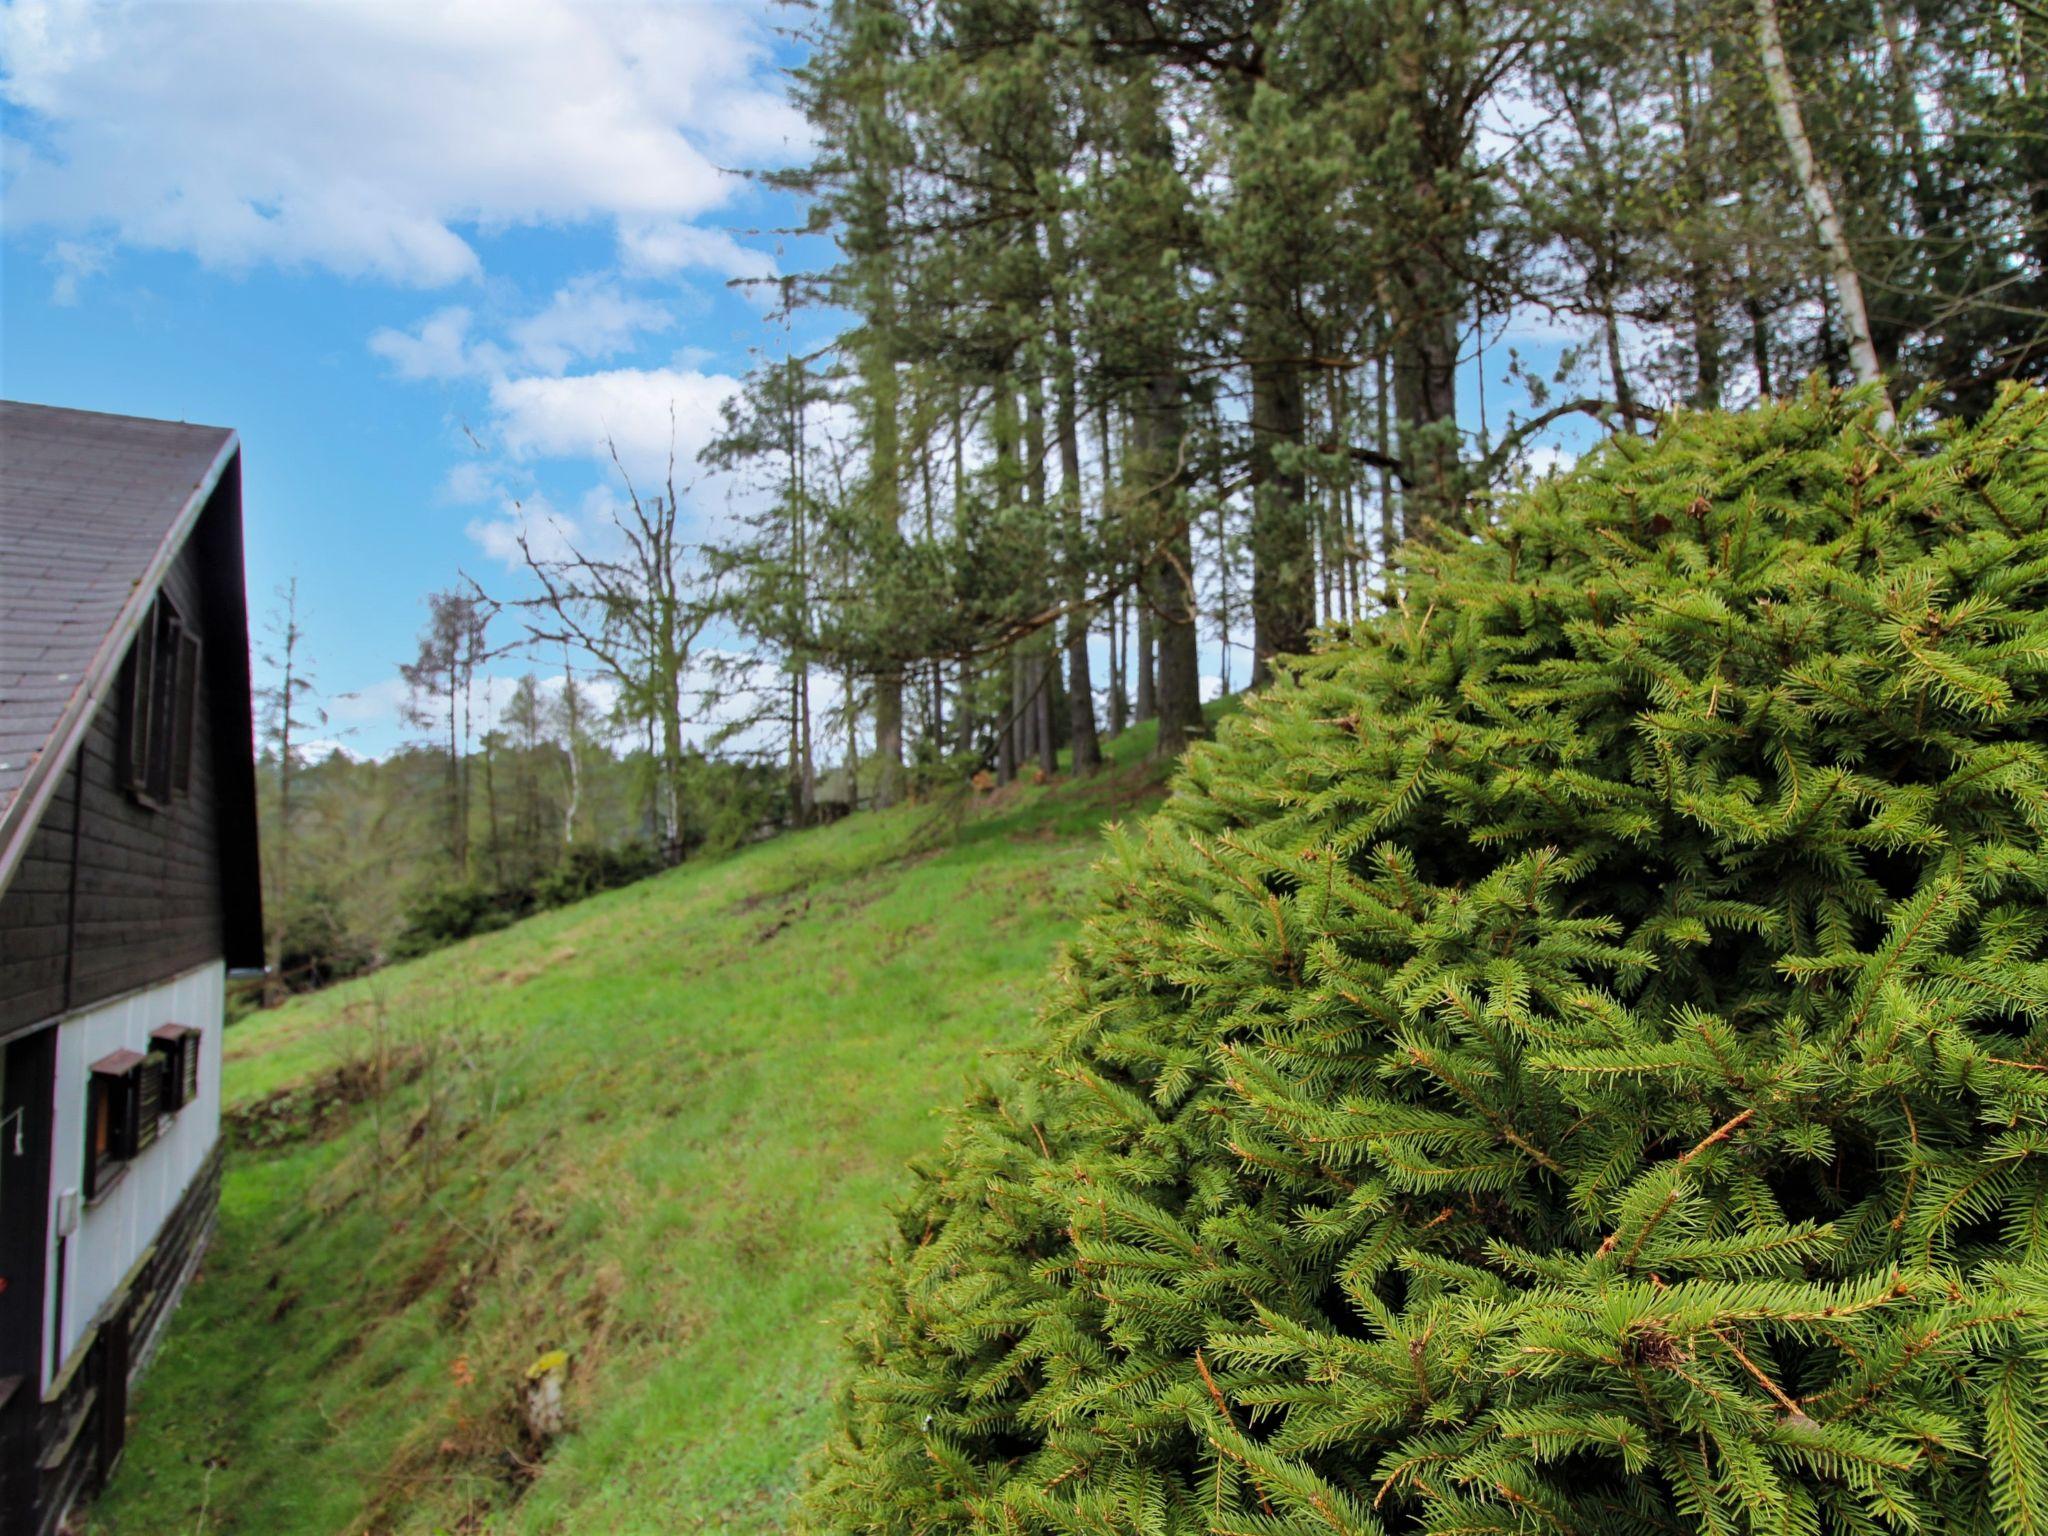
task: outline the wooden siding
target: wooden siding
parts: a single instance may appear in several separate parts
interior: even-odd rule
[[[0,1036],[182,972],[226,955],[222,797],[217,768],[223,744],[218,729],[196,729],[190,792],[159,811],[140,805],[122,788],[119,767],[121,705],[116,685],[96,714],[12,881],[0,898]],[[188,626],[203,642],[198,718],[206,723],[247,711],[222,707],[222,684],[247,663],[232,654],[246,643],[239,625],[218,623],[217,581],[208,581],[204,558],[218,541],[203,525],[234,508],[210,508],[162,584]],[[239,587],[239,558],[232,577]]]
[[[136,1268],[128,1285],[108,1302],[64,1375],[39,1402],[32,1392],[10,1404],[22,1418],[15,1434],[26,1441],[34,1495],[26,1504],[0,1513],[0,1530],[30,1536],[56,1536],[70,1510],[101,1487],[123,1451],[127,1389],[147,1366],[179,1296],[195,1270],[213,1229],[220,1187],[220,1156],[216,1147]]]

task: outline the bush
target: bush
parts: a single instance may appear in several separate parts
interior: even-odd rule
[[[517,887],[498,887],[475,882],[450,882],[430,886],[417,893],[406,905],[389,953],[394,960],[414,958],[469,937],[501,929],[533,909],[532,891]]]
[[[1624,437],[1511,508],[1480,539],[1419,558],[1403,611],[1316,655],[1192,754],[1165,812],[1113,851],[1104,903],[1064,966],[1044,1051],[1013,1088],[976,1097],[917,1183],[850,1337],[858,1362],[810,1509],[835,1530],[1632,1533],[2048,1530],[2048,1267],[2048,395],[2013,392],[1979,425],[1905,448],[1875,432],[1870,409],[1820,394],[1746,415],[1681,417],[1653,443]]]
[[[557,866],[530,881],[491,884],[469,881],[444,882],[421,889],[407,904],[391,948],[391,959],[411,959],[469,937],[501,929],[536,911],[567,905],[602,891],[629,884],[659,872],[664,867],[658,851],[642,841],[610,846],[579,845],[570,849]]]
[[[611,847],[580,845],[570,848],[555,868],[540,875],[531,889],[532,904],[543,909],[566,905],[605,890],[628,884],[659,872],[663,863],[653,846],[639,841]]]
[[[343,902],[334,892],[315,884],[295,892],[281,903],[275,919],[277,930],[277,984],[289,991],[310,991],[367,971],[374,965],[374,953],[369,944],[349,928]]]

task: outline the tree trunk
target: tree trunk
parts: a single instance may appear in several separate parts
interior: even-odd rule
[[[1196,596],[1192,584],[1193,562],[1191,539],[1183,496],[1184,385],[1177,373],[1159,373],[1152,378],[1140,423],[1143,434],[1139,471],[1154,503],[1146,528],[1159,542],[1159,552],[1152,561],[1145,595],[1153,617],[1157,655],[1153,697],[1160,723],[1156,754],[1176,758],[1203,729],[1200,699]]]
[[[1456,368],[1459,342],[1457,309],[1426,293],[1413,295],[1413,309],[1396,323],[1391,344],[1392,391],[1403,471],[1402,536],[1409,539],[1439,541],[1456,536],[1464,527],[1463,478],[1456,412]]]
[[[884,809],[902,801],[904,788],[903,761],[903,676],[899,670],[879,675],[875,680],[876,780],[875,805]]]
[[[1620,408],[1624,430],[1633,432],[1635,427],[1633,390],[1625,365],[1616,310],[1604,280],[1598,299],[1600,307],[1604,340],[1615,399]]]
[[[1723,338],[1719,320],[1718,305],[1711,274],[1705,263],[1693,263],[1688,272],[1689,309],[1693,335],[1695,367],[1695,387],[1692,404],[1700,410],[1719,410],[1723,397]]]
[[[861,359],[869,421],[869,483],[878,542],[885,551],[892,551],[900,538],[902,506],[896,369],[891,335],[894,321],[893,276],[884,269],[878,280],[879,312],[874,323],[875,334],[863,347]],[[875,806],[882,809],[900,802],[903,795],[903,676],[896,666],[886,666],[875,674],[876,768]]]
[[[1157,713],[1155,684],[1156,678],[1152,617],[1148,606],[1146,589],[1142,583],[1134,597],[1137,610],[1135,644],[1134,720],[1141,723],[1155,718]]]
[[[1394,448],[1389,417],[1390,393],[1389,358],[1383,338],[1375,357],[1375,446],[1381,458],[1377,479],[1382,588],[1383,601],[1390,608],[1396,601],[1394,553],[1398,543],[1396,508],[1392,474],[1388,466]]]
[[[1060,457],[1064,595],[1071,608],[1066,618],[1065,644],[1068,682],[1068,712],[1072,770],[1076,778],[1093,774],[1102,762],[1094,709],[1094,693],[1088,643],[1091,615],[1084,602],[1089,574],[1083,508],[1082,464],[1073,333],[1061,306],[1054,334],[1059,355],[1055,427]],[[1055,273],[1064,272],[1065,260],[1058,216],[1047,223]]]
[[[1787,61],[1776,0],[1754,0],[1758,41],[1764,75],[1777,120],[1822,248],[1849,346],[1851,364],[1857,382],[1883,388],[1883,378],[1857,268],[1827,182],[1807,133],[1798,93]],[[1887,401],[1880,416],[1880,427],[1889,427],[1892,415]]]
[[[1039,766],[1044,776],[1049,779],[1057,774],[1057,744],[1054,731],[1054,681],[1057,676],[1057,666],[1051,654],[1040,654],[1034,658],[1034,698],[1032,708]]]
[[[1268,682],[1274,656],[1305,653],[1316,619],[1316,566],[1313,529],[1300,468],[1285,462],[1302,441],[1305,420],[1299,365],[1281,354],[1289,343],[1276,335],[1254,340],[1255,359],[1251,371],[1251,524],[1253,640],[1252,687]]]

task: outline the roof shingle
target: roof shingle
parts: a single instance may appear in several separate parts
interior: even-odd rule
[[[0,820],[5,818],[82,691],[104,681],[109,641],[139,583],[147,579],[171,539],[235,442],[228,429],[0,401]]]

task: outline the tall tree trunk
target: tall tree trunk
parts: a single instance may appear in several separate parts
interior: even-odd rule
[[[1130,722],[1131,691],[1128,661],[1129,647],[1129,599],[1127,595],[1112,596],[1109,609],[1110,711],[1110,735],[1120,735]],[[1097,403],[1097,430],[1100,453],[1100,518],[1105,527],[1110,524],[1112,516],[1113,488],[1116,484],[1110,408],[1106,396]]]
[[[1298,463],[1288,462],[1302,443],[1305,420],[1299,365],[1286,353],[1291,343],[1271,331],[1253,339],[1250,476],[1252,501],[1251,527],[1253,638],[1252,687],[1268,682],[1274,656],[1304,653],[1316,621],[1316,566],[1312,520]]]
[[[1134,720],[1141,723],[1155,718],[1157,713],[1155,651],[1153,633],[1153,622],[1148,600],[1149,569],[1134,597],[1136,607]]]
[[[484,752],[484,772],[487,819],[487,851],[494,881],[502,885],[505,879],[499,824],[497,799],[495,791],[495,732],[487,728],[483,738]]]
[[[875,334],[867,339],[860,356],[868,416],[869,486],[878,543],[885,552],[893,551],[900,537],[902,509],[898,391],[893,335],[895,312],[893,277],[885,265],[877,280],[878,313],[873,323]],[[875,806],[882,809],[898,803],[903,796],[903,675],[899,665],[891,663],[879,669],[874,678],[876,775]]]
[[[1769,326],[1761,300],[1752,287],[1744,296],[1744,307],[1749,329],[1751,360],[1756,374],[1759,397],[1765,400],[1773,399],[1775,394],[1771,363]]]
[[[1702,410],[1720,409],[1723,397],[1723,336],[1720,324],[1718,299],[1711,272],[1705,263],[1695,262],[1688,269],[1687,283],[1695,362],[1695,387],[1692,404]]]
[[[973,750],[979,722],[975,705],[975,681],[971,662],[964,660],[960,662],[956,688],[954,718],[955,750],[964,756]]]
[[[1152,376],[1140,422],[1144,435],[1139,469],[1153,504],[1146,526],[1160,549],[1150,565],[1147,598],[1153,616],[1157,656],[1153,697],[1160,725],[1156,751],[1159,756],[1176,757],[1202,732],[1199,673],[1196,594],[1193,589],[1193,554],[1183,491],[1184,382],[1177,373],[1163,372]]]
[[[1800,99],[1788,64],[1776,0],[1754,0],[1758,43],[1765,80],[1782,135],[1822,248],[1849,346],[1851,364],[1858,384],[1876,385],[1882,392],[1883,378],[1859,276],[1834,200],[1806,130]],[[1880,418],[1880,426],[1889,427],[1892,415],[1887,401]]]
[[[1598,298],[1602,321],[1602,328],[1615,400],[1620,409],[1624,430],[1634,431],[1634,393],[1625,364],[1616,309],[1604,277]]]
[[[1055,295],[1055,339],[1058,363],[1055,431],[1059,446],[1063,584],[1065,600],[1072,606],[1066,617],[1065,642],[1068,682],[1067,692],[1072,771],[1077,778],[1093,774],[1101,765],[1101,754],[1094,710],[1094,692],[1088,642],[1091,616],[1085,602],[1089,574],[1083,508],[1083,484],[1074,336],[1063,293]],[[1051,267],[1056,283],[1063,279],[1066,269],[1063,226],[1057,213],[1045,221]]]
[[[1394,447],[1390,423],[1390,364],[1384,336],[1375,355],[1375,447],[1380,456],[1377,480],[1382,588],[1383,602],[1391,608],[1396,598],[1394,555],[1398,540],[1393,478],[1389,465]]]
[[[1042,774],[1049,779],[1057,774],[1057,743],[1054,730],[1054,682],[1058,674],[1057,664],[1050,654],[1041,653],[1035,657],[1034,700],[1032,708],[1035,722],[1036,750]]]
[[[1004,655],[1004,669],[1009,681],[1008,696],[1002,715],[998,737],[997,777],[999,783],[1007,784],[1015,780],[1020,753],[1018,748],[1022,709],[1022,691],[1017,657],[1012,650]]]
[[[875,802],[877,809],[900,803],[904,790],[904,707],[904,680],[901,670],[892,670],[878,675],[875,680],[876,783]]]
[[[1430,288],[1444,285],[1441,278],[1427,288],[1409,285],[1411,308],[1395,324],[1391,344],[1392,395],[1399,431],[1399,455],[1403,468],[1402,537],[1432,542],[1453,537],[1463,528],[1464,486],[1456,412],[1456,369],[1459,346],[1459,310]]]

